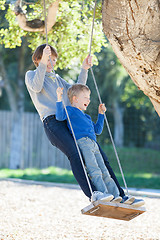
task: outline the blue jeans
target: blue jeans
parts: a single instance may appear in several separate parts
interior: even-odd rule
[[[70,162],[71,168],[76,179],[82,190],[86,196],[90,198],[91,197],[91,193],[87,182],[78,152],[75,143],[71,134],[68,129],[66,121],[58,121],[56,120],[54,115],[53,115],[46,117],[43,122],[45,131],[48,138],[52,145],[55,146],[61,150],[68,158]],[[111,176],[114,180],[115,181],[118,188],[122,197],[125,195],[123,190],[120,186],[118,181],[110,165],[109,164],[107,157],[103,151],[102,150],[100,146],[99,147],[100,151]],[[94,186],[91,181],[91,186],[93,191],[97,191],[96,190],[95,186]]]
[[[119,191],[114,181],[111,177],[104,163],[104,161],[100,153],[97,143],[93,140],[87,137],[83,137],[77,141],[79,147],[82,153],[88,173],[93,183],[97,190],[104,193],[108,193],[112,194],[115,198],[119,196]]]

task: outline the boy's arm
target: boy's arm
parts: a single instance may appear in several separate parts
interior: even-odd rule
[[[62,101],[57,101],[56,104],[56,120],[61,121],[63,121],[67,119],[66,113],[64,107],[63,109],[63,105]]]
[[[102,133],[104,122],[104,114],[100,114],[99,112],[98,117],[96,124],[94,123],[93,122],[94,126],[94,129],[96,134],[99,135]]]
[[[25,83],[28,88],[35,92],[39,92],[41,91],[43,87],[44,79],[46,71],[46,65],[42,63],[41,62],[35,71],[30,71],[26,72],[25,79]]]
[[[67,119],[66,113],[64,108],[63,107],[62,98],[63,92],[63,88],[59,87],[58,87],[56,91],[57,95],[56,110],[56,119],[60,121],[62,121],[66,119]]]
[[[96,123],[95,125],[94,123],[94,129],[96,134],[98,135],[102,133],[104,122],[104,114],[106,111],[106,109],[105,104],[101,104],[100,103],[99,107],[98,111],[99,109],[98,119]]]

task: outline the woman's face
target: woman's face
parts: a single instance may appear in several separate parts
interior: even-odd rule
[[[47,67],[46,72],[51,72],[52,70],[52,65],[54,67],[56,63],[57,59],[53,54],[52,56],[50,56],[47,63]],[[42,59],[40,59],[38,61],[37,59],[38,66],[41,60]]]
[[[51,55],[49,59],[48,60],[47,67],[46,71],[49,72],[50,72],[52,71],[52,67],[54,67],[56,63],[57,59],[56,57],[52,55],[52,57]]]

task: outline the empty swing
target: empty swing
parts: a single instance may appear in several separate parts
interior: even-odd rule
[[[99,200],[91,202],[91,204],[81,210],[81,213],[84,214],[94,216],[104,217],[116,219],[124,220],[128,221],[138,216],[146,211],[147,210],[143,207],[136,208],[130,205],[120,203],[104,202],[102,200]],[[81,162],[86,178],[91,194],[92,197],[93,193],[91,185],[89,179],[83,160],[74,132],[72,126],[69,115],[68,114],[67,109],[65,105],[63,98],[62,101],[67,117],[75,143]],[[109,133],[113,146],[115,153],[120,169],[124,183],[125,186],[128,194],[128,190],[124,176],[119,159],[115,146],[110,129],[107,118],[105,112],[104,114],[104,118],[106,122]],[[102,103],[101,98],[99,92],[94,75],[93,71],[91,66],[91,72],[97,92],[99,99],[101,105]],[[91,47],[92,43],[93,31],[95,15],[96,5],[96,0],[95,2],[94,13],[93,20],[91,37],[90,44],[90,49],[89,56],[91,53]],[[48,44],[47,28],[46,19],[46,13],[45,0],[43,0],[44,4],[45,23],[46,41],[47,46]],[[57,84],[57,87],[59,87],[59,84],[57,80],[53,65],[50,57],[49,57],[52,68],[52,71],[55,75],[55,80]]]

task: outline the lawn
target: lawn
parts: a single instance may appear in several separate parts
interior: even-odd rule
[[[127,184],[128,187],[147,188],[151,188],[160,189],[160,152],[148,149],[132,148],[120,148],[117,150]],[[64,169],[53,167],[52,166],[45,169],[37,169],[33,168],[27,169],[22,170],[22,169],[13,170],[7,169],[0,169],[0,178],[16,178],[32,180],[41,181],[55,182],[66,183],[77,183],[71,171]],[[111,146],[106,146],[103,148],[106,153],[110,161],[110,163],[121,185],[124,186],[122,178],[114,152]]]

